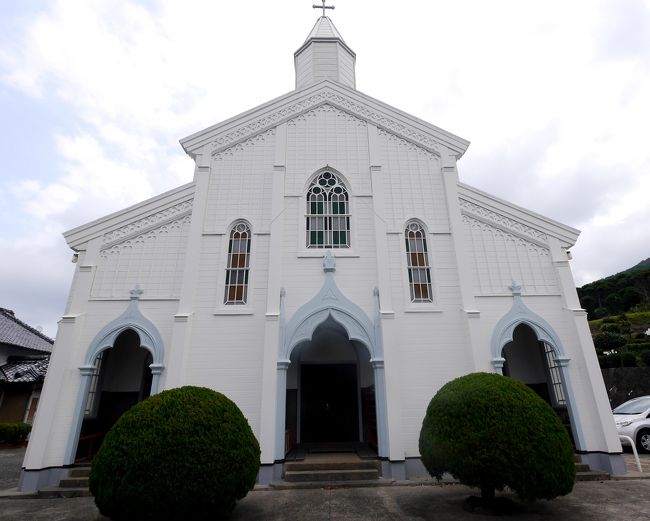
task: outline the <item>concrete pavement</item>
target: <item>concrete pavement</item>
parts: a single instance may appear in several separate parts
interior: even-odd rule
[[[463,499],[477,492],[460,485],[427,485],[345,489],[284,490],[280,491],[258,490],[252,492],[237,505],[231,521],[301,521],[305,520],[376,521],[416,520],[447,521],[469,520],[476,521],[486,520],[494,521],[495,517],[463,511]],[[574,521],[579,518],[594,521],[623,521],[650,519],[650,480],[615,481],[577,483],[573,494],[550,501],[541,501],[525,506],[524,512],[505,517],[513,521]],[[105,521],[96,508],[92,498],[73,498],[69,499],[0,499],[0,518],[4,521]]]
[[[292,521],[315,520],[366,521],[426,520],[445,521],[450,520],[494,521],[495,517],[465,511],[462,504],[467,496],[479,494],[477,490],[454,484],[447,485],[402,483],[390,486],[369,488],[285,490],[256,489],[238,503],[230,521]],[[521,513],[505,517],[513,521],[536,521],[541,520],[566,521],[584,518],[596,521],[628,521],[650,519],[650,479],[629,479],[598,482],[584,482],[576,484],[573,492],[568,496],[526,505]],[[48,499],[19,499],[0,493],[0,520],[5,521],[107,521],[99,513],[92,498]],[[24,449],[0,450],[0,489],[16,486]],[[644,472],[646,462],[650,463],[650,457],[644,457]]]

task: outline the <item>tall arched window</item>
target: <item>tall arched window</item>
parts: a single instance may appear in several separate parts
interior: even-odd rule
[[[405,237],[410,294],[412,302],[433,302],[430,269],[425,230],[418,222],[412,221],[407,224],[405,232]]]
[[[233,227],[230,233],[227,264],[225,281],[224,304],[228,305],[243,304],[247,304],[250,258],[251,234],[249,226],[244,222],[238,222]]]
[[[324,171],[310,185],[307,195],[306,236],[306,247],[311,248],[345,248],[350,247],[350,220],[348,191],[341,179],[330,171]]]

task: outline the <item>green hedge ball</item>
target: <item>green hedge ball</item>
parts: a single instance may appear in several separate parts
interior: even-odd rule
[[[253,488],[260,465],[260,450],[258,442],[241,410],[224,395],[206,388],[186,386],[162,392],[141,402],[122,415],[106,436],[92,464],[89,482],[90,490],[101,513],[115,520],[143,520],[214,519],[228,516],[234,508],[237,500],[242,498]]]
[[[498,374],[474,373],[456,379],[443,386],[430,402],[421,429],[419,447],[423,463],[431,475],[440,479],[446,471],[468,486],[480,487],[483,494],[510,487],[523,500],[550,499],[571,492],[575,479],[575,464],[572,444],[566,429],[553,409],[533,391],[520,382]]]

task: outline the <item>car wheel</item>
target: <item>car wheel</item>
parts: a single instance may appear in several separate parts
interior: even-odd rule
[[[650,429],[642,429],[637,435],[636,444],[638,452],[643,453],[650,453]]]

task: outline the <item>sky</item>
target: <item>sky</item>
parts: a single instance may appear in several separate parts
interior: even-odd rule
[[[13,309],[18,317],[53,337],[66,303],[74,269],[63,232],[193,180],[193,163],[184,153],[177,140],[294,90],[293,57],[322,11],[312,9],[313,0],[260,1],[166,0],[0,0],[0,223],[0,306]],[[356,89],[472,142],[458,166],[461,181],[582,231],[571,264],[577,286],[629,268],[650,254],[650,0],[431,0],[373,1],[327,0],[335,9],[327,13],[357,57]]]

